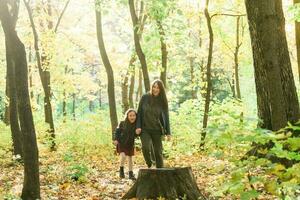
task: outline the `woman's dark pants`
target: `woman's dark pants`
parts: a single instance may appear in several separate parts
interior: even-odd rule
[[[148,167],[152,167],[151,151],[153,151],[154,149],[154,153],[156,164],[156,168],[162,168],[163,166],[162,144],[162,138],[161,140],[162,134],[161,136],[161,131],[153,131],[143,130],[141,135],[142,149],[143,155],[146,163]],[[152,149],[152,144],[153,146],[153,150]]]

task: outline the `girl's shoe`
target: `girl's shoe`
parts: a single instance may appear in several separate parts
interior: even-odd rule
[[[133,171],[129,171],[129,179],[134,180],[136,180],[135,175],[134,177]]]
[[[119,174],[120,179],[121,178],[125,178],[124,169],[124,167],[120,167]]]

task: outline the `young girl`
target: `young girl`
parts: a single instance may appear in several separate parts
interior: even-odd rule
[[[126,157],[127,156],[128,157],[129,173],[129,179],[135,180],[136,179],[133,173],[133,162],[132,157],[134,154],[134,142],[135,138],[136,122],[137,114],[135,110],[134,109],[130,109],[126,111],[125,116],[125,120],[120,122],[114,133],[114,144],[116,145],[117,151],[120,155],[120,169],[119,174],[120,178],[124,178],[125,177],[124,170],[124,165]]]

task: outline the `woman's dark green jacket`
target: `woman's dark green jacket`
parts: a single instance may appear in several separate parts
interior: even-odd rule
[[[150,102],[151,94],[147,93],[142,96],[139,103],[137,114],[137,126],[135,127],[140,128],[143,130],[144,120],[143,122],[144,115],[144,111],[145,105],[149,103]],[[164,131],[163,131],[166,135],[170,135],[170,128],[169,117],[169,113],[168,109],[163,109],[162,107],[159,120],[164,129]]]

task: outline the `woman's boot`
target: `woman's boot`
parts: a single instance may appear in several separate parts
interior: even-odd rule
[[[134,180],[136,180],[135,175],[134,177],[133,171],[129,171],[129,179]]]

